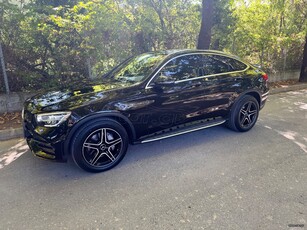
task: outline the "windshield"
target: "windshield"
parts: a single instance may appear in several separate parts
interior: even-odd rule
[[[153,70],[164,58],[167,55],[163,53],[145,53],[127,60],[114,69],[106,75],[106,79],[124,82],[128,82],[135,83],[140,82],[146,78]]]

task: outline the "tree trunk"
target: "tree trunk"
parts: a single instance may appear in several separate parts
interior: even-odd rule
[[[3,73],[5,86],[6,92],[8,95],[10,92],[9,86],[8,82],[8,79],[6,71],[4,58],[2,48],[1,42],[0,44],[0,61]]]
[[[307,82],[307,33],[306,35],[305,44],[303,54],[303,59],[302,63],[300,76],[299,78],[299,82]]]
[[[211,41],[211,34],[213,13],[213,0],[202,0],[202,18],[201,27],[198,39],[198,43],[197,48],[200,49],[209,49]]]

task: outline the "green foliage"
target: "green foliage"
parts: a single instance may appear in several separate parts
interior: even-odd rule
[[[195,0],[38,0],[28,0],[26,4],[13,4],[8,0],[3,0],[0,4],[0,41],[3,47],[10,84],[12,90],[29,90],[52,87],[69,83],[73,80],[81,80],[88,77],[90,68],[93,75],[101,75],[129,56],[155,50],[181,48],[195,48],[201,20],[201,0]],[[297,68],[301,62],[304,39],[307,28],[306,24],[307,12],[304,0],[215,0],[214,4],[212,36],[211,48],[227,51],[241,56],[254,63],[261,63],[270,70]],[[2,81],[3,77],[0,74],[0,91],[4,91]]]
[[[302,49],[306,27],[307,11],[303,0],[265,0],[257,0],[251,1],[247,4],[242,0],[236,0],[233,6],[233,16],[237,19],[231,34],[232,42],[228,43],[227,49],[234,53],[244,57],[252,63],[260,63],[271,72],[279,70],[290,69],[298,69],[300,65],[302,57]]]
[[[33,0],[22,7],[5,2],[0,5],[4,12],[1,16],[3,21],[1,41],[4,46],[8,72],[12,82],[18,79],[19,85],[12,87],[17,90],[24,89],[38,89],[42,87],[46,88],[69,82],[73,78],[86,78],[90,67],[95,75],[100,75],[112,68],[116,64],[132,55],[153,50],[180,48],[194,48],[200,22],[199,2],[186,0],[174,0],[170,1],[154,0],[90,0],[78,1],[74,0],[66,1]]]

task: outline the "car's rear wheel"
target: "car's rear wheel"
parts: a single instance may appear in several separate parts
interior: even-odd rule
[[[245,132],[251,129],[255,124],[258,118],[259,112],[259,104],[257,100],[252,96],[248,95],[244,95],[236,104],[235,102],[234,106],[231,111],[230,114],[229,118],[226,124],[229,128],[236,131]]]
[[[126,153],[128,145],[128,136],[126,131],[123,126],[119,123],[111,119],[104,118],[99,120],[93,121],[81,127],[76,133],[73,138],[72,143],[71,149],[72,157],[74,161],[78,166],[87,171],[92,172],[100,172],[108,170],[114,167],[122,160]]]

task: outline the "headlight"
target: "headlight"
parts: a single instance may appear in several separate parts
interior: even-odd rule
[[[55,127],[59,125],[68,119],[71,114],[71,112],[53,112],[51,113],[37,114],[36,116],[36,120],[38,124],[47,127]]]

